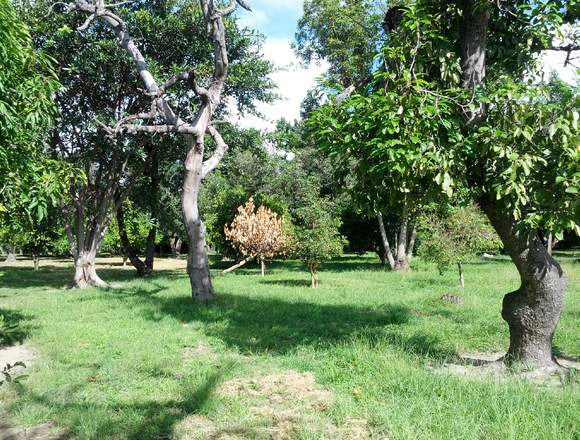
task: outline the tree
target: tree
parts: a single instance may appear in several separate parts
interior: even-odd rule
[[[299,210],[294,245],[294,255],[305,263],[311,275],[311,287],[315,288],[319,286],[318,272],[322,262],[341,255],[346,244],[346,240],[340,235],[339,230],[341,223],[340,219],[332,214],[333,208],[331,203],[323,199],[315,201]]]
[[[501,248],[501,241],[491,226],[486,220],[478,207],[472,206],[451,208],[451,212],[442,215],[437,212],[428,212],[423,214],[420,219],[421,240],[418,254],[425,260],[435,263],[441,274],[452,266],[457,266],[461,288],[465,287],[463,264],[470,259],[484,252],[495,252]]]
[[[78,44],[78,51],[87,53],[86,57],[75,56],[68,60],[75,64],[69,79],[77,85],[66,108],[73,109],[78,102],[83,105],[79,118],[87,133],[97,134],[83,139],[85,145],[93,146],[98,142],[102,143],[104,152],[116,151],[123,154],[107,154],[96,161],[102,171],[96,175],[105,177],[107,181],[97,187],[111,188],[99,204],[99,223],[97,233],[81,234],[85,237],[102,237],[118,204],[138,178],[139,168],[135,169],[132,162],[141,156],[143,138],[164,136],[175,137],[185,140],[186,147],[181,144],[180,164],[185,171],[181,192],[182,211],[189,237],[188,269],[194,298],[205,301],[213,297],[205,243],[204,228],[197,205],[197,196],[202,179],[219,164],[227,146],[219,132],[210,123],[214,114],[224,115],[225,107],[221,102],[222,95],[235,97],[240,109],[253,109],[253,99],[271,99],[271,82],[265,78],[271,67],[270,63],[259,60],[260,39],[255,33],[241,33],[233,20],[223,20],[234,10],[235,2],[221,11],[212,0],[201,2],[147,2],[131,6],[115,5],[119,12],[114,12],[102,1],[91,3],[80,0],[67,5],[71,25],[58,27],[55,33],[69,33],[74,26],[80,28],[83,36],[95,43],[88,45],[71,38],[63,41],[65,54],[71,55],[70,47]],[[90,245],[88,260],[93,260],[99,245]],[[140,30],[140,43],[136,43],[131,33],[135,28]],[[231,64],[226,47],[226,33],[229,38],[229,48],[232,58]],[[234,74],[226,85],[225,81],[229,68]],[[70,128],[77,128],[74,119],[69,119]],[[206,150],[206,136],[213,139]],[[51,43],[54,38],[40,39]],[[92,82],[99,86],[86,87]],[[55,8],[63,10],[59,3]],[[127,133],[135,136],[120,136]]]
[[[228,272],[255,258],[260,262],[262,276],[265,276],[265,259],[270,259],[277,255],[283,255],[287,250],[289,242],[289,236],[283,217],[261,205],[256,211],[253,198],[250,198],[246,204],[238,208],[238,213],[231,224],[224,227],[226,237],[239,251],[245,258],[242,262],[230,268]]]
[[[387,17],[398,17],[388,23],[388,45],[384,47],[385,71],[376,75],[372,91],[362,90],[335,114],[326,108],[326,133],[336,147],[338,138],[329,132],[339,130],[348,149],[354,146],[343,135],[357,136],[358,150],[368,162],[370,171],[379,170],[389,173],[423,177],[422,181],[410,180],[428,195],[442,192],[449,195],[457,188],[466,187],[485,212],[520,273],[521,287],[504,298],[502,315],[510,330],[510,345],[504,361],[522,363],[531,368],[553,368],[552,339],[563,305],[565,281],[562,269],[548,253],[538,235],[538,229],[569,228],[578,230],[578,151],[573,146],[578,144],[578,91],[560,83],[544,84],[532,83],[535,52],[549,47],[562,20],[570,15],[565,2],[524,2],[508,5],[467,0],[460,5],[437,1],[421,1],[391,10]],[[400,141],[411,147],[402,152],[397,146]],[[343,124],[360,130],[340,131]],[[409,123],[400,125],[400,118]]]
[[[49,158],[45,153],[43,142],[56,115],[56,109],[52,99],[59,86],[53,71],[52,60],[43,53],[34,49],[28,28],[18,17],[12,3],[2,0],[0,4],[0,93],[0,219],[2,238],[8,241],[8,260],[13,260],[15,240],[30,244],[42,242],[44,234],[39,225],[46,225],[48,212],[65,196],[68,184],[72,180],[80,180],[82,176],[70,166]],[[33,245],[34,250],[40,246]]]

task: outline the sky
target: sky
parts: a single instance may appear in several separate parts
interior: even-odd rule
[[[247,128],[251,127],[263,130],[272,130],[277,120],[283,118],[292,121],[300,118],[300,105],[308,92],[316,83],[317,78],[326,70],[324,65],[301,66],[291,47],[298,21],[302,14],[303,0],[249,0],[253,12],[238,9],[241,25],[256,29],[266,37],[263,50],[263,55],[274,64],[276,71],[271,76],[278,87],[277,92],[281,99],[272,104],[258,104],[258,110],[265,118],[248,115],[236,115],[232,118],[240,125]]]
[[[263,55],[274,64],[276,70],[271,76],[278,87],[277,92],[281,99],[272,104],[258,104],[258,110],[264,117],[235,114],[235,106],[231,104],[231,109],[234,114],[233,121],[246,128],[255,128],[269,131],[274,129],[276,120],[283,118],[292,121],[300,118],[300,106],[308,91],[316,84],[316,80],[327,70],[324,64],[318,65],[314,64],[307,67],[301,65],[291,47],[297,27],[297,23],[302,14],[303,0],[248,0],[252,8],[251,12],[238,8],[238,14],[241,25],[256,29],[266,37],[263,50]],[[571,83],[575,83],[577,79],[576,69],[572,67],[564,68],[565,52],[549,52],[542,55],[545,73],[556,72],[565,80]]]

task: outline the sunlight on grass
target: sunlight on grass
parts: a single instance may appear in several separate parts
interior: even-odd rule
[[[290,370],[314,373],[318,386],[333,394],[333,404],[316,418],[299,424],[293,438],[330,438],[324,423],[339,427],[359,419],[366,421],[371,436],[399,439],[471,439],[476,438],[579,439],[580,396],[577,383],[558,390],[540,390],[517,380],[502,385],[490,381],[435,375],[426,367],[467,351],[505,351],[509,335],[499,313],[503,295],[518,285],[517,273],[507,261],[474,262],[466,267],[466,290],[459,291],[453,272],[440,277],[434,269],[416,260],[412,274],[387,273],[370,257],[347,257],[328,263],[321,274],[321,288],[310,290],[308,275],[296,261],[272,263],[263,279],[254,266],[224,277],[216,271],[215,286],[220,298],[209,306],[194,305],[189,296],[189,282],[183,271],[162,270],[148,280],[133,280],[132,272],[121,268],[102,270],[102,277],[120,287],[105,291],[77,291],[62,289],[70,275],[66,267],[46,268],[36,273],[27,268],[0,268],[0,307],[19,319],[27,342],[40,355],[21,386],[3,390],[1,409],[18,422],[29,426],[52,420],[79,439],[143,439],[179,438],[178,425],[192,414],[207,418],[216,426],[249,429],[236,438],[268,438],[259,427],[267,421],[253,416],[246,396],[222,396],[220,386],[228,380]],[[564,261],[569,280],[567,303],[555,340],[557,351],[572,356],[580,355],[580,265],[571,258]],[[447,292],[465,297],[464,305],[446,305],[438,299]]]

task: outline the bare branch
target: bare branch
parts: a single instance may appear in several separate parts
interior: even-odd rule
[[[187,83],[191,86],[194,91],[196,95],[206,98],[210,95],[207,89],[198,85],[196,80],[196,76],[193,69],[188,72],[183,72],[176,75],[171,78],[164,84],[160,88],[160,93],[163,94],[168,89],[177,83],[182,81]]]
[[[210,125],[207,129],[207,133],[211,135],[214,140],[216,144],[216,149],[212,157],[204,161],[202,169],[202,178],[204,178],[212,171],[217,167],[223,158],[229,147],[228,146],[219,132],[214,127]]]

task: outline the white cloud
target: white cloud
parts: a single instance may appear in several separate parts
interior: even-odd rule
[[[261,10],[257,9],[253,10],[251,14],[243,14],[238,20],[239,25],[242,27],[247,27],[251,29],[258,28],[269,22],[269,18],[267,14]]]
[[[327,70],[325,65],[318,66],[314,65],[305,68],[300,65],[291,47],[289,39],[275,39],[271,38],[266,40],[263,50],[264,57],[272,61],[277,70],[270,76],[278,87],[277,92],[281,99],[271,104],[259,103],[257,107],[264,119],[251,115],[242,116],[233,111],[232,121],[243,127],[264,130],[270,130],[274,129],[276,121],[282,118],[292,121],[300,118],[300,106],[309,89],[315,86],[317,78]],[[231,109],[235,108],[231,104]]]
[[[561,80],[573,85],[577,84],[579,80],[577,68],[570,64],[565,66],[566,63],[567,53],[562,51],[544,51],[541,56],[542,68],[546,81],[552,74],[556,74]]]

